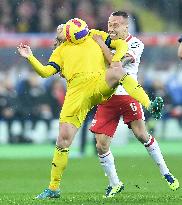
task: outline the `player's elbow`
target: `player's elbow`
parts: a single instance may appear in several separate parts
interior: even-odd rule
[[[39,75],[43,78],[47,78],[51,76],[50,74],[46,73],[39,73]]]

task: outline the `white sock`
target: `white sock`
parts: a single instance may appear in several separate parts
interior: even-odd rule
[[[119,184],[120,182],[120,181],[117,174],[114,162],[114,158],[110,150],[106,153],[101,155],[97,155],[99,156],[100,163],[103,167],[105,173],[108,177],[110,186],[115,186]]]
[[[164,175],[169,173],[169,170],[165,162],[162,154],[160,150],[160,148],[157,142],[154,137],[150,136],[149,140],[146,144],[145,142],[144,145],[146,148],[148,152],[152,158],[158,166],[160,170],[160,172],[163,176]]]

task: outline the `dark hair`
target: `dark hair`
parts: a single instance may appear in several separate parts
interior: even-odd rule
[[[116,11],[114,12],[110,15],[115,16],[122,16],[124,18],[128,18],[129,16],[127,12],[125,11]]]

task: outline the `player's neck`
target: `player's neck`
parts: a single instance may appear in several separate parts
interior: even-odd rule
[[[124,33],[121,37],[120,35],[120,39],[124,40],[131,34],[127,33],[125,35]]]
[[[125,34],[124,35],[124,40],[131,34],[127,33]]]

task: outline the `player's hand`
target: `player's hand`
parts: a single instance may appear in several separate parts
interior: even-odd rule
[[[122,61],[122,66],[124,67],[129,64],[134,62],[134,61],[133,57],[129,56],[127,56],[123,58]]]
[[[104,43],[103,39],[101,35],[94,34],[92,38],[100,45],[102,45]]]
[[[61,43],[61,41],[56,37],[54,41],[53,48],[54,49],[56,49]]]
[[[32,52],[29,46],[27,45],[25,45],[21,43],[17,48],[19,53],[22,57],[27,58],[31,55],[32,55]]]

